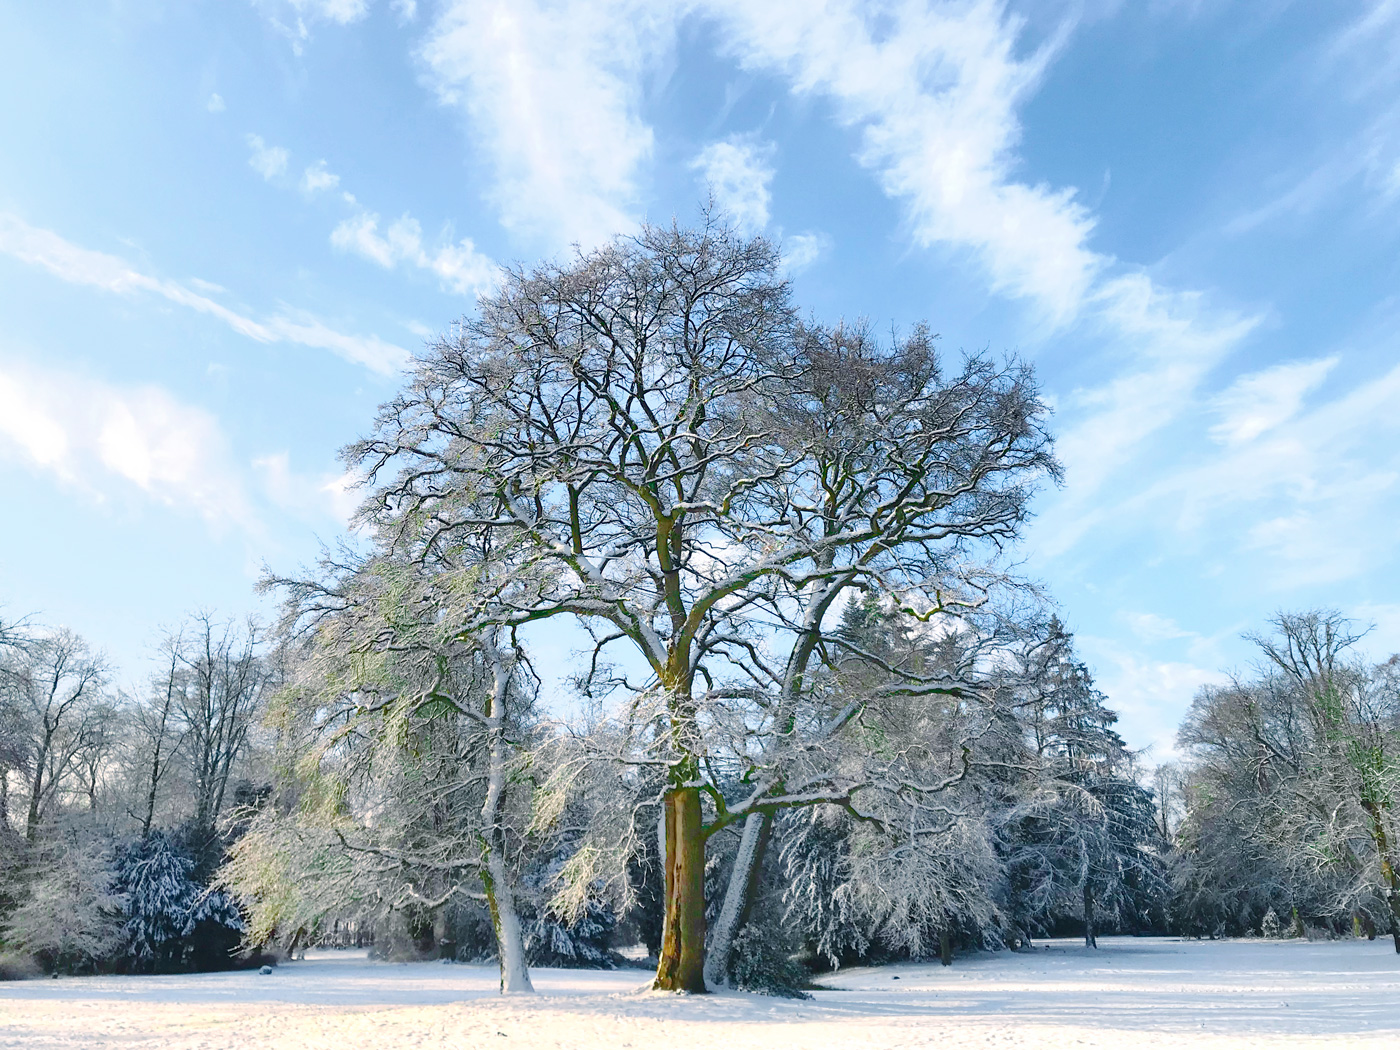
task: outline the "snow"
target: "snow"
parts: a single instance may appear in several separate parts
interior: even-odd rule
[[[1400,961],[1389,942],[1184,942],[1166,939],[1102,938],[1097,953],[1070,941],[1054,941],[1032,953],[997,953],[957,959],[953,968],[916,964],[846,970],[825,976],[813,1001],[799,1002],[728,993],[695,998],[645,991],[650,976],[642,970],[602,971],[534,970],[535,996],[499,997],[495,966],[375,963],[354,952],[315,952],[264,977],[255,971],[201,975],[34,980],[0,985],[0,1046],[3,1050],[295,1048],[299,1050],[530,1048],[534,1050],[622,1050],[645,1047],[804,1050],[939,1048],[1184,1047],[1201,1048],[1382,1046],[1400,1036]]]

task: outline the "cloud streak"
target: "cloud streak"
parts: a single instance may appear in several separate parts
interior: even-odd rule
[[[652,157],[653,131],[641,116],[643,78],[672,47],[680,5],[640,0],[452,0],[444,5],[420,52],[440,101],[462,111],[495,168],[491,198],[505,227],[558,249],[575,242],[590,246],[635,227],[643,168]]]
[[[389,270],[403,263],[435,274],[445,288],[459,295],[473,295],[490,289],[496,283],[498,267],[491,259],[478,251],[470,238],[464,238],[455,244],[447,243],[430,252],[424,245],[421,227],[417,220],[405,214],[380,234],[380,216],[362,209],[353,216],[341,222],[331,233],[331,243],[337,248],[369,260]]]
[[[1063,37],[1056,37],[1027,59],[1015,54],[1021,24],[1005,14],[1002,4],[991,2],[937,5],[910,2],[870,5],[850,0],[778,0],[760,5],[734,0],[713,0],[710,7],[727,29],[726,45],[746,67],[784,74],[796,93],[825,96],[834,103],[838,120],[862,134],[857,160],[873,171],[886,194],[903,202],[914,239],[923,244],[969,249],[983,266],[995,291],[1032,300],[1058,323],[1074,318],[1105,261],[1086,246],[1095,222],[1087,210],[1074,200],[1074,190],[1023,185],[1012,178],[1020,132],[1016,109],[1034,88]]]
[[[263,320],[248,317],[181,283],[141,273],[120,257],[77,246],[51,231],[31,226],[12,214],[0,213],[0,252],[44,270],[66,282],[86,286],[125,296],[149,294],[217,319],[237,333],[264,344],[282,342],[331,351],[346,360],[387,376],[404,368],[411,356],[402,348],[372,336],[352,336],[332,329],[310,315],[285,313]]]

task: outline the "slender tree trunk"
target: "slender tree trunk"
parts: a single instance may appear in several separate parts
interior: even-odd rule
[[[939,931],[940,961],[943,966],[951,966],[953,959],[953,950],[951,934],[950,930],[946,926]]]
[[[1386,900],[1388,905],[1390,930],[1396,952],[1400,955],[1400,877],[1397,873],[1389,839],[1384,825],[1380,808],[1373,802],[1363,802],[1363,806],[1371,817],[1373,824],[1372,832],[1381,864],[1382,873],[1386,884]]]
[[[26,822],[26,840],[32,843],[36,838],[39,821],[43,784],[44,764],[47,760],[47,749],[41,750],[32,782]]]
[[[710,937],[710,946],[706,955],[704,971],[705,983],[712,988],[726,985],[734,937],[748,920],[759,888],[763,858],[771,835],[772,815],[756,810],[747,817],[720,913]]]
[[[510,886],[510,877],[500,848],[488,846],[484,849],[486,864],[482,877],[497,943],[500,972],[500,990],[504,994],[533,992],[524,950],[522,926]]]
[[[704,838],[699,788],[686,786],[669,789],[665,797],[665,858],[666,908],[660,957],[654,985],[655,989],[705,993],[704,966],[705,957]]]
[[[1083,890],[1083,906],[1085,929],[1085,943],[1087,948],[1097,948],[1096,938],[1094,928],[1094,901],[1092,889],[1086,880]]]
[[[505,703],[510,684],[510,673],[499,650],[489,642],[482,647],[493,668],[494,686],[487,712],[490,746],[487,790],[482,813],[484,832],[482,836],[484,865],[482,877],[496,937],[501,976],[501,993],[530,993],[534,991],[528,972],[521,925],[512,890],[510,873],[505,861],[504,839],[499,820],[499,811],[506,787],[508,746],[505,736]]]

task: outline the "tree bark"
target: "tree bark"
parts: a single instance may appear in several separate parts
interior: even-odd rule
[[[482,649],[493,670],[493,689],[486,713],[489,734],[488,785],[482,813],[483,883],[496,937],[501,976],[500,987],[502,994],[534,992],[528,972],[521,925],[511,885],[511,875],[505,860],[504,837],[500,822],[500,807],[506,790],[508,746],[505,736],[505,704],[510,685],[510,674],[502,654],[493,641],[484,641]]]
[[[503,994],[520,993],[534,993],[524,952],[522,928],[510,886],[510,878],[500,849],[487,846],[484,851],[486,855],[486,865],[482,873],[482,881],[486,894],[497,943],[497,951],[500,968],[500,989]]]
[[[707,986],[712,988],[727,985],[729,964],[734,937],[748,920],[759,888],[763,858],[771,835],[772,815],[756,810],[746,818],[739,848],[737,852],[721,910],[710,938],[710,946],[705,958],[704,976]]]
[[[1372,833],[1380,860],[1382,873],[1386,884],[1386,901],[1388,906],[1390,930],[1396,953],[1400,955],[1400,877],[1397,873],[1390,843],[1383,820],[1382,811],[1374,801],[1363,801],[1362,805],[1372,820]]]
[[[1094,928],[1094,900],[1092,890],[1087,881],[1083,888],[1083,906],[1085,929],[1085,943],[1087,948],[1097,948],[1096,938]]]
[[[661,952],[654,984],[655,989],[705,993],[704,964],[705,958],[704,839],[699,789],[687,786],[669,789],[665,797],[665,848],[666,906]]]
[[[35,841],[38,829],[44,785],[44,771],[50,745],[49,736],[47,732],[35,762],[35,772],[30,788],[30,795],[26,820],[26,840],[31,843]]]
[[[953,951],[951,933],[949,929],[945,927],[939,931],[940,961],[943,966],[951,966],[953,959]]]

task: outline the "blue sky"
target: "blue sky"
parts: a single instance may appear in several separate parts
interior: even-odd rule
[[[239,614],[266,606],[251,590],[263,564],[288,572],[340,537],[351,500],[335,451],[365,430],[411,351],[467,310],[497,263],[558,254],[653,220],[693,217],[708,185],[746,227],[783,240],[799,301],[820,318],[859,317],[905,326],[927,317],[950,351],[992,349],[1033,360],[1053,405],[1066,484],[1042,495],[1024,546],[1025,570],[1046,584],[1122,717],[1128,741],[1163,757],[1194,690],[1252,659],[1240,637],[1278,609],[1328,605],[1379,626],[1366,643],[1377,658],[1400,648],[1400,1],[1162,0],[1014,3],[823,0],[145,0],[141,1],[0,5],[0,604],[83,632],[136,681],[156,632],[198,606]]]

